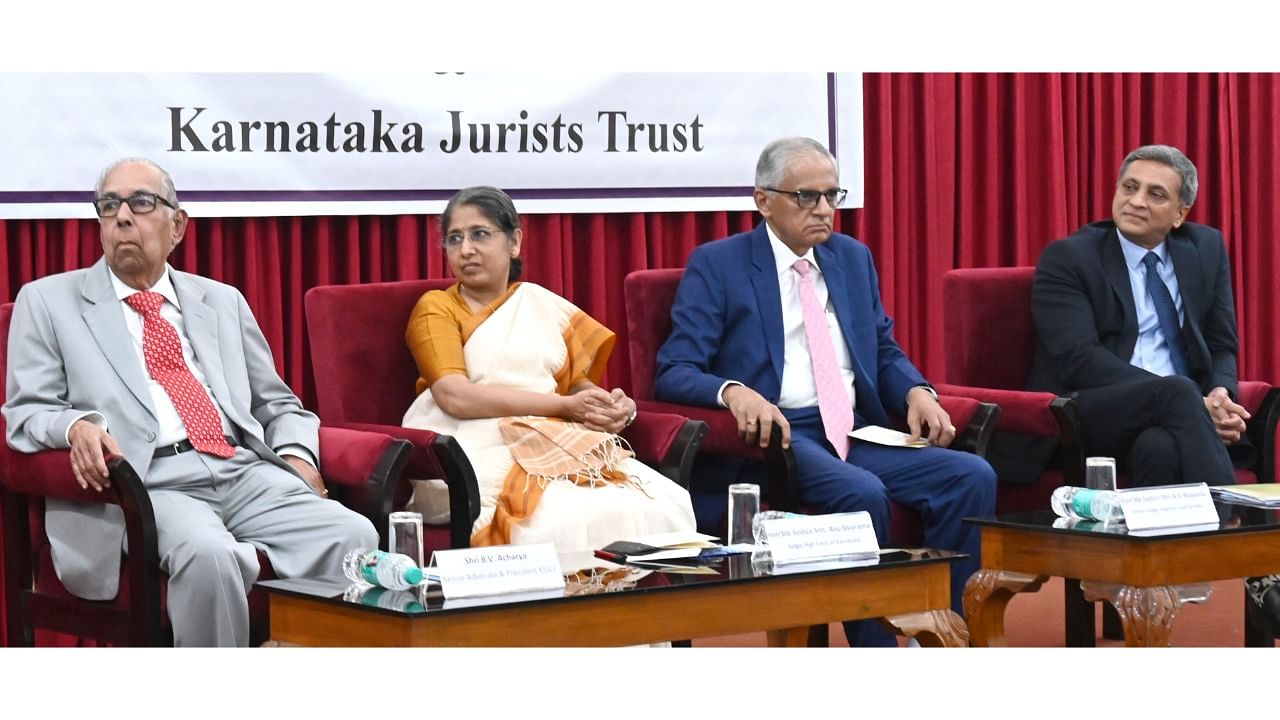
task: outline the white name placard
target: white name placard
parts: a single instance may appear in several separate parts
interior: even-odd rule
[[[1205,524],[1218,522],[1218,516],[1206,483],[1199,483],[1124,490],[1119,492],[1121,504],[1127,527],[1130,531]]]
[[[880,549],[868,512],[855,512],[823,515],[786,517],[766,520],[761,524],[772,556],[773,564],[777,565],[843,556],[875,556]]]
[[[566,586],[558,555],[551,543],[532,545],[510,545],[451,550],[439,550],[433,553],[431,564],[439,577],[444,598],[449,599],[561,588]]]

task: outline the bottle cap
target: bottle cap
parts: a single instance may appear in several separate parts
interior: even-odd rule
[[[404,577],[405,580],[413,585],[420,585],[423,579],[423,574],[421,569],[415,566],[405,570]]]

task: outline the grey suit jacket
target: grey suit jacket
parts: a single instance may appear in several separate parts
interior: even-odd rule
[[[6,401],[3,407],[9,445],[22,453],[69,446],[66,437],[70,424],[88,410],[102,413],[128,461],[146,482],[159,426],[147,387],[146,369],[132,347],[121,304],[114,291],[104,258],[88,268],[50,276],[25,284],[17,296],[10,330]],[[232,286],[170,268],[188,339],[217,403],[234,426],[241,444],[264,460],[294,472],[273,450],[288,445],[302,445],[318,457],[319,418],[305,409],[277,373],[268,344],[241,293]],[[106,600],[116,596],[124,534],[123,515],[118,506],[52,501],[47,502],[46,525],[57,574],[70,593],[89,599]]]

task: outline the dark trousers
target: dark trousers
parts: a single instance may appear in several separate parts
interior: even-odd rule
[[[1218,437],[1199,388],[1187,377],[1171,376],[1154,378],[1072,393],[1077,403],[1084,431],[1083,448],[1086,454],[1115,457],[1119,467],[1126,469],[1133,487],[1204,482],[1210,485],[1234,484],[1234,471],[1226,446]]]
[[[967,553],[969,557],[951,564],[952,608],[962,616],[963,587],[969,576],[980,567],[980,543],[978,529],[962,518],[994,514],[996,483],[995,473],[984,459],[972,454],[934,447],[916,449],[894,448],[854,441],[847,460],[841,461],[825,437],[818,408],[783,410],[790,423],[801,499],[825,513],[867,511],[870,515],[881,547],[888,545],[890,499],[919,511],[924,521],[924,546]],[[845,623],[845,631],[851,646],[896,644],[893,638],[873,620]],[[865,424],[860,416],[856,423]]]

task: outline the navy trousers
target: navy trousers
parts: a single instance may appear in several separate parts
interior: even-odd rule
[[[853,440],[848,459],[841,461],[826,438],[817,407],[782,410],[790,422],[801,500],[825,513],[864,511],[869,512],[881,547],[888,546],[890,499],[921,512],[924,526],[924,546],[967,553],[969,557],[951,564],[952,608],[962,616],[963,587],[970,575],[980,567],[980,541],[977,527],[964,522],[962,518],[992,516],[995,506],[996,474],[985,460],[973,454],[935,447],[917,449],[893,448]],[[893,637],[872,620],[844,624],[850,645],[862,646],[895,644]],[[866,424],[862,417],[855,417],[858,425]]]

